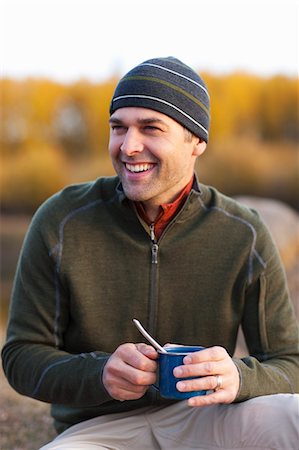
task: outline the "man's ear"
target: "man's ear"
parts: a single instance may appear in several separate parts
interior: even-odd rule
[[[198,137],[195,137],[193,153],[194,156],[199,156],[203,154],[207,146],[207,144],[205,141]]]

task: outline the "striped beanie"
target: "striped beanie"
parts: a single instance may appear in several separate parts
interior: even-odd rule
[[[158,111],[174,119],[193,133],[207,142],[210,118],[209,110],[210,106],[208,91],[203,81],[195,71],[177,59],[172,57],[166,57],[147,60],[129,71],[119,82],[113,96],[110,107],[110,115],[119,108],[126,107],[143,107]]]

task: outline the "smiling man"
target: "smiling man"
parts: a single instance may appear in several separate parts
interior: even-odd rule
[[[206,149],[206,143],[199,137],[188,134],[184,128],[177,122],[164,114],[140,107],[126,107],[115,110],[110,119],[111,129],[109,148],[110,154],[114,167],[120,178],[126,196],[132,200],[142,202],[149,218],[154,221],[158,215],[162,204],[172,202],[188,184],[193,176],[196,158]]]
[[[43,450],[139,449],[296,449],[298,442],[299,342],[297,325],[278,252],[265,225],[256,213],[210,187],[200,184],[194,172],[195,162],[207,148],[210,118],[209,94],[202,78],[182,61],[169,57],[148,60],[134,68],[119,81],[111,102],[109,151],[117,176],[67,187],[44,203],[34,216],[23,246],[16,274],[6,343],[2,353],[4,370],[12,386],[21,393],[52,404],[52,413],[59,436]],[[157,381],[157,351],[143,341],[131,321],[136,316],[158,341],[205,347],[188,356],[173,372],[175,377],[183,379],[175,385],[179,392],[205,391],[206,395],[195,395],[183,401],[162,399],[154,385]],[[249,351],[248,357],[234,358],[238,330],[241,325]]]

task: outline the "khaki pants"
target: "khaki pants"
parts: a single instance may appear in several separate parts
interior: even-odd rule
[[[215,405],[202,408],[191,408],[183,401],[167,407],[149,407],[130,412],[103,416],[89,420],[73,426],[60,435],[51,443],[45,446],[40,450],[97,450],[101,449],[128,450],[167,449],[171,450],[206,449],[255,449],[299,450],[299,395],[282,394],[254,398],[242,403],[226,405]]]

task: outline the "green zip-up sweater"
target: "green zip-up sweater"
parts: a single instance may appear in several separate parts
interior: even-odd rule
[[[35,215],[27,234],[18,264],[12,298],[7,340],[2,352],[4,369],[11,385],[20,393],[52,404],[52,414],[59,432],[73,424],[99,415],[130,410],[143,406],[165,402],[152,388],[139,400],[120,402],[111,398],[103,386],[101,375],[109,356],[120,344],[128,342],[142,342],[142,338],[132,323],[132,318],[137,317],[161,343],[171,342],[206,346],[221,345],[232,355],[235,349],[238,327],[242,325],[250,356],[234,360],[240,374],[240,388],[236,401],[242,401],[255,396],[299,391],[298,328],[286,285],[285,275],[275,246],[266,227],[256,213],[207,186],[194,186],[184,205],[156,242],[149,229],[138,217],[134,206],[124,195],[117,176],[68,187],[44,203]]]

